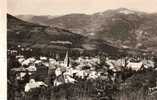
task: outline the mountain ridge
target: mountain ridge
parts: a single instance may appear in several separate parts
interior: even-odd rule
[[[118,52],[118,50],[117,48],[110,45],[101,40],[92,39],[72,32],[68,30],[62,28],[40,25],[23,21],[11,15],[7,14],[7,35],[8,45],[20,45],[33,48],[38,48],[50,50],[55,49],[62,51],[64,51],[68,49],[70,43],[70,48],[73,50],[78,50],[79,52],[83,50],[88,51],[98,51],[96,52],[103,51],[109,53]],[[67,43],[69,44],[66,44]]]
[[[120,8],[118,9],[113,9],[102,12],[95,13],[90,15],[86,14],[72,14],[56,17],[45,22],[46,25],[54,27],[58,27],[63,28],[90,38],[96,39],[100,39],[106,41],[107,41],[118,47],[124,47],[140,49],[144,50],[149,51],[157,52],[156,47],[157,49],[157,43],[156,45],[157,39],[156,40],[157,34],[156,35],[157,24],[157,14],[155,13],[148,13],[137,11],[131,10],[124,8]]]

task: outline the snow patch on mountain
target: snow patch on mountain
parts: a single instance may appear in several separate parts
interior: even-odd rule
[[[128,14],[134,14],[134,12],[130,10],[120,10],[119,13],[122,13],[127,15]]]

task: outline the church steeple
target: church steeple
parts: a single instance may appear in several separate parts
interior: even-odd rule
[[[70,61],[69,56],[69,52],[67,50],[66,55],[64,61],[64,65],[67,67],[69,67]]]

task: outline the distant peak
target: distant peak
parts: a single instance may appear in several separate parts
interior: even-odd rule
[[[130,11],[129,9],[125,8],[118,8],[117,10],[121,11],[125,10],[129,10]]]
[[[132,14],[136,13],[132,10],[125,8],[120,8],[116,10],[120,13],[127,14]]]

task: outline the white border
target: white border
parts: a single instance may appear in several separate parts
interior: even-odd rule
[[[6,0],[0,0],[0,100],[7,100],[7,58],[6,54],[7,50],[6,41],[7,43],[6,39],[6,35],[7,31],[6,27],[7,29],[6,24],[6,16],[7,8],[6,3],[7,5],[6,1],[7,2]]]

